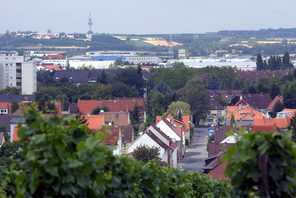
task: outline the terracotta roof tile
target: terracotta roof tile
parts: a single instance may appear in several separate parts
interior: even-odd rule
[[[93,110],[98,107],[99,107],[98,102],[97,100],[79,100],[77,104],[79,112],[83,114],[92,114]]]
[[[283,103],[283,97],[281,96],[276,96],[266,109],[268,110],[272,110],[273,108],[273,107],[277,101],[279,101]]]
[[[85,116],[86,124],[87,124],[89,129],[94,130],[95,130],[102,127],[103,125],[104,127],[104,116],[98,115],[88,115],[90,116]]]
[[[14,128],[12,141],[19,141],[20,140],[18,136],[18,128],[16,125]]]
[[[101,112],[100,115],[103,116],[104,116],[105,123],[112,123],[116,126],[125,126],[129,124],[129,112]]]
[[[104,106],[107,107],[108,107],[109,112],[129,112],[133,111],[135,106],[139,106],[141,108],[141,112],[142,114],[145,110],[145,102],[143,98],[117,98],[115,99],[105,100],[99,101],[99,107],[103,108]]]

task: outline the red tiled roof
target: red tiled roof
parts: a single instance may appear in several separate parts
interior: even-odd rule
[[[77,102],[79,112],[83,114],[92,114],[93,110],[99,106],[98,101],[96,100],[79,100],[78,103]]]
[[[260,78],[267,77],[281,77],[290,73],[292,70],[259,70],[256,70],[252,71],[236,71],[236,77],[239,78],[243,78],[248,79],[256,83],[258,82]]]
[[[236,106],[227,106],[227,120],[230,121],[232,115],[234,116],[235,120],[245,120],[262,119],[263,117],[263,113],[255,110],[250,106],[248,105],[240,105]]]
[[[50,71],[57,70],[61,70],[59,65],[45,65],[45,69]]]
[[[134,130],[132,125],[126,125],[128,126],[121,127],[122,138],[122,142],[125,143],[130,143],[134,141]]]
[[[135,106],[138,106],[142,108],[141,114],[142,113],[145,111],[145,102],[143,98],[117,98],[115,99],[105,100],[99,101],[99,107],[103,108],[104,106],[107,107],[108,107],[109,112],[129,112],[133,111]]]
[[[100,115],[103,116],[104,116],[105,123],[112,123],[116,126],[125,126],[129,124],[129,112],[101,112]]]
[[[87,124],[89,129],[94,130],[95,130],[102,127],[103,125],[104,127],[104,116],[98,115],[88,115],[90,116],[85,116],[86,124]]]
[[[281,101],[279,102],[283,103],[283,99],[284,101],[283,96],[276,96],[266,109],[268,110],[272,110],[276,102]]]
[[[65,59],[67,58],[63,55],[48,55],[43,59],[46,60],[60,60]]]
[[[187,116],[182,116],[182,120],[184,124],[185,128],[185,131],[189,131],[190,129],[190,116],[189,115]]]
[[[213,179],[218,180],[223,180],[228,179],[224,174],[225,171],[227,167],[228,163],[221,163],[221,161],[218,165],[209,172],[209,175],[211,175]]]
[[[13,136],[12,141],[19,141],[20,140],[18,136],[18,128],[16,125],[13,130]]]
[[[156,116],[156,124],[158,124],[158,122],[162,120],[162,117],[160,116]]]
[[[0,102],[0,109],[7,109],[8,110],[8,114],[11,114],[11,103],[9,102]]]
[[[106,138],[104,140],[104,144],[107,145],[117,145],[119,139],[119,135],[120,129],[117,127],[113,127],[108,129],[106,128],[102,128],[99,130],[93,130],[96,132],[100,132],[106,134]]]
[[[228,126],[224,125],[225,126],[218,126],[215,131],[215,142],[218,143],[219,143],[226,138],[226,133],[228,133],[232,128],[232,126]]]

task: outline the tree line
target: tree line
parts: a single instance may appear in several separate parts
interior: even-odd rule
[[[270,56],[270,57],[267,61],[262,59],[262,58],[261,54],[258,54],[256,60],[256,69],[259,70],[274,70],[285,69],[289,69],[294,68],[293,64],[290,61],[290,57],[288,52],[285,52],[283,57],[277,56]]]

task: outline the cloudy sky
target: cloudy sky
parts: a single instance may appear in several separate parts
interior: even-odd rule
[[[127,33],[131,34],[160,33],[202,33],[223,30],[244,30],[251,29],[255,30],[263,28],[291,28],[296,27],[296,16],[295,14],[296,0],[0,0],[1,11],[0,12],[0,32],[24,30],[29,30],[45,32],[49,29],[53,32],[87,32],[88,28],[87,22],[90,11],[93,16],[93,31],[99,33]]]

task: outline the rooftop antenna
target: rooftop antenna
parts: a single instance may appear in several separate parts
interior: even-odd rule
[[[172,40],[173,36],[174,35],[170,34],[169,39],[169,50],[168,51],[169,59],[173,59],[174,57],[174,51],[173,46],[174,48],[173,42],[173,38]]]

